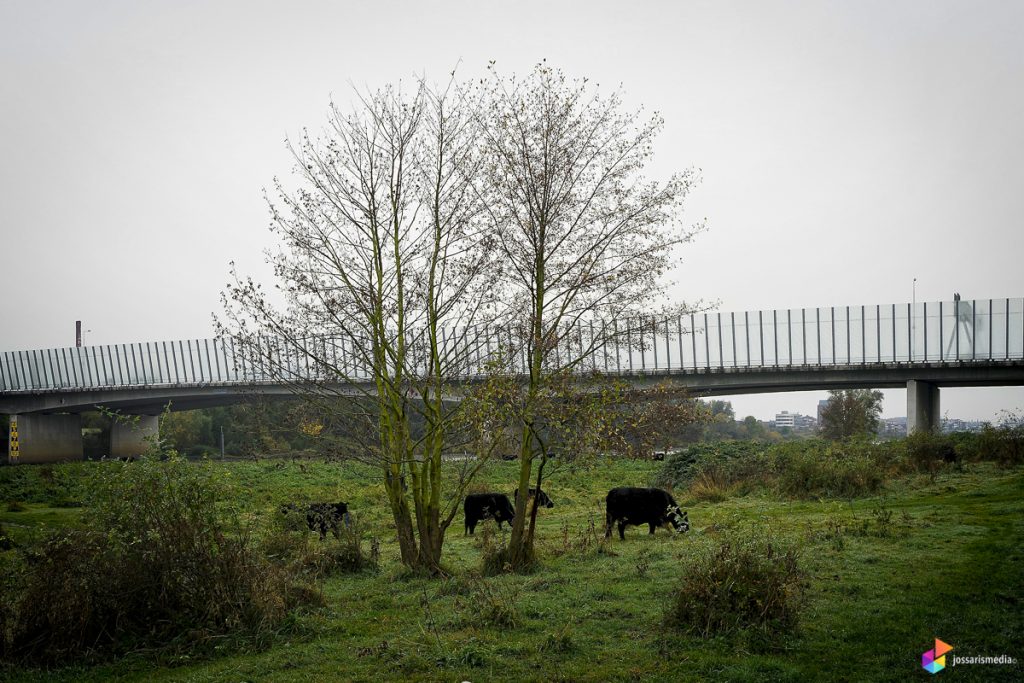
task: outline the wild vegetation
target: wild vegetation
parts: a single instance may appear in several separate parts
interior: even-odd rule
[[[184,470],[183,477],[208,477],[227,486],[215,508],[230,521],[225,539],[245,539],[266,576],[281,570],[291,586],[306,586],[283,618],[261,631],[246,629],[244,619],[225,630],[212,628],[186,610],[109,641],[106,648],[67,649],[44,670],[8,649],[2,676],[15,680],[217,680],[227,678],[304,680],[338,677],[353,680],[460,678],[466,680],[904,680],[918,671],[920,654],[936,635],[969,653],[1013,653],[1024,631],[1021,609],[1024,526],[1019,438],[994,429],[987,436],[923,437],[902,442],[890,457],[908,464],[883,470],[877,487],[839,495],[790,491],[773,480],[782,464],[810,459],[810,453],[764,455],[779,446],[761,445],[731,459],[746,463],[759,455],[775,463],[775,474],[756,487],[745,480],[711,503],[680,478],[675,497],[688,511],[693,530],[685,535],[630,529],[625,541],[604,538],[603,495],[615,485],[649,485],[678,464],[603,458],[562,468],[544,485],[557,505],[538,514],[538,565],[531,574],[491,574],[489,549],[507,543],[509,536],[486,521],[474,537],[452,536],[444,578],[423,578],[402,568],[376,468],[361,463],[279,459],[221,463],[85,463],[0,468],[0,520],[16,547],[1,554],[4,605],[24,601],[29,554],[47,554],[51,539],[97,528],[92,473],[150,482],[150,473]],[[344,499],[358,519],[353,538],[322,541],[306,528],[288,528],[279,512],[281,503]],[[512,493],[518,464],[494,460],[483,469],[475,487]],[[969,680],[1014,680],[1012,668],[968,667],[955,673]],[[872,444],[853,444],[851,456],[818,443],[820,461],[863,457]],[[134,585],[124,572],[115,586],[155,587],[133,560]],[[17,610],[2,611],[7,644],[18,626]],[[109,540],[93,535],[90,548],[117,548],[120,531]],[[344,559],[356,538],[360,548],[358,567]],[[58,588],[83,579],[47,574]],[[942,455],[950,443],[958,459],[950,462]]]
[[[223,469],[207,463],[191,463],[170,452],[164,460],[150,456],[133,463],[95,463],[75,489],[84,505],[68,526],[49,530],[37,529],[38,537],[5,562],[6,586],[0,609],[3,613],[0,649],[11,660],[50,664],[96,654],[122,653],[143,648],[198,650],[224,638],[261,640],[277,630],[296,606],[320,600],[317,589],[271,561],[254,543],[251,527],[240,518]],[[7,509],[18,515],[29,511],[18,501],[9,502]],[[45,485],[35,497],[47,497]]]
[[[916,474],[930,475],[949,467],[957,468],[971,462],[990,461],[1005,467],[1024,465],[1024,429],[1019,426],[989,427],[979,434],[966,433],[949,435],[918,433],[905,439],[874,441],[863,437],[838,441],[812,439],[774,444],[740,441],[694,445],[671,455],[657,477],[659,485],[685,490],[693,499],[717,502],[734,495],[763,492],[791,499],[858,498],[878,493],[893,479]]]

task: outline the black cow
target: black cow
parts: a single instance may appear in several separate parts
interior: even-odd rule
[[[318,532],[322,541],[329,530],[338,539],[340,531],[340,526],[343,522],[346,527],[350,524],[350,518],[347,503],[343,502],[332,503],[322,502],[315,502],[302,505],[294,503],[281,505],[281,514],[288,515],[293,513],[304,514],[306,523],[309,530]]]
[[[467,535],[473,535],[478,522],[485,519],[495,519],[500,530],[503,522],[512,523],[515,515],[514,509],[507,495],[499,493],[480,493],[467,495],[464,504],[465,527]]]
[[[649,533],[653,535],[658,526],[672,527],[678,532],[685,532],[689,530],[688,514],[681,511],[671,495],[661,489],[651,488],[620,487],[610,490],[606,499],[606,538],[611,537],[613,525],[617,522],[620,539],[624,540],[624,532],[626,525],[649,525]]]
[[[547,508],[553,508],[554,504],[546,493],[541,488],[538,500],[538,505]],[[529,499],[537,496],[537,489],[533,487],[529,487],[528,498]],[[514,497],[517,504],[518,502],[518,488],[514,492]]]

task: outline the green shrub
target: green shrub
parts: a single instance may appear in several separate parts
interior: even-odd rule
[[[755,630],[767,635],[795,630],[805,585],[805,575],[799,566],[797,550],[779,545],[776,541],[751,536],[729,536],[716,547],[697,556],[683,566],[681,580],[670,596],[665,623],[671,628],[705,637],[745,630]]]
[[[728,441],[705,444],[698,444],[670,455],[665,461],[653,484],[665,488],[680,488],[688,486],[699,477],[705,474],[721,485],[728,485],[737,482],[755,474],[757,462],[770,447],[765,443],[750,441]]]
[[[873,494],[884,484],[884,475],[871,444],[857,441],[830,443],[812,441],[781,444],[773,448],[771,458],[775,488],[783,495],[794,498],[831,497],[849,498]]]
[[[282,624],[290,608],[315,598],[316,592],[293,582],[286,572],[256,553],[248,530],[240,523],[238,513],[220,504],[230,496],[223,470],[206,464],[191,464],[173,453],[165,462],[149,456],[132,463],[105,463],[94,468],[83,529],[55,532],[27,554],[8,619],[5,648],[7,657],[43,662],[57,662],[94,652],[107,653],[139,648],[191,648],[223,635],[260,640]]]
[[[998,427],[986,426],[980,434],[976,435],[975,444],[976,459],[991,460],[1004,467],[1012,467],[1024,464],[1024,424],[1017,423]]]
[[[959,459],[953,438],[947,435],[921,431],[909,435],[903,442],[906,453],[908,464],[914,471],[929,473],[934,473],[946,465],[956,463]]]
[[[379,570],[380,542],[376,537],[371,537],[369,550],[363,548],[364,529],[358,517],[352,514],[350,524],[340,526],[337,537],[329,535],[323,540],[310,533],[304,519],[297,515],[275,515],[271,530],[262,542],[263,551],[270,560],[295,575],[304,575],[312,579],[319,580],[329,575],[341,573],[354,573]]]
[[[694,479],[689,486],[688,494],[695,501],[712,503],[725,501],[737,488],[738,482],[731,477],[725,466],[709,464]]]
[[[0,500],[52,505],[53,501],[77,499],[80,486],[79,475],[82,464],[72,463],[55,468],[51,466],[26,465],[0,468]]]

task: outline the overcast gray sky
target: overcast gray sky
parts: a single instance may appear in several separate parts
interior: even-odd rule
[[[464,77],[479,75],[490,59],[504,72],[525,72],[540,59],[608,86],[623,84],[629,104],[662,112],[667,122],[652,172],[699,166],[705,179],[688,204],[692,220],[707,218],[709,231],[687,248],[674,286],[682,299],[719,299],[722,310],[907,302],[916,276],[918,300],[1023,296],[1024,210],[1024,2],[1009,2],[516,2],[68,2],[0,0],[0,254],[0,286],[7,309],[0,323],[0,350],[71,345],[75,319],[84,320],[87,344],[209,336],[230,262],[269,280],[260,252],[272,243],[261,190],[291,169],[283,138],[324,124],[329,98],[348,103],[352,85],[375,87],[420,73],[441,80],[457,63]],[[960,418],[989,418],[1002,408],[1024,408],[1024,388],[943,390],[943,413]],[[813,414],[820,392],[733,397],[737,413],[765,418],[784,408]],[[905,415],[904,391],[886,391],[885,416]]]

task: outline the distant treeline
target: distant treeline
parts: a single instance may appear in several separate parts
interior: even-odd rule
[[[241,457],[268,456],[300,452],[323,457],[349,457],[375,440],[367,430],[357,402],[347,411],[320,411],[301,400],[256,400],[235,405],[183,411],[170,410],[161,418],[160,437],[188,457],[217,456],[221,455],[221,430],[223,430],[223,452],[228,456]],[[666,449],[697,443],[750,440],[774,442],[807,437],[787,430],[773,431],[750,415],[738,422],[730,401],[713,400],[699,402],[701,419],[665,430]],[[86,459],[99,459],[108,454],[112,416],[94,411],[82,414],[83,447]],[[7,454],[9,421],[7,415],[0,415],[0,456]]]

